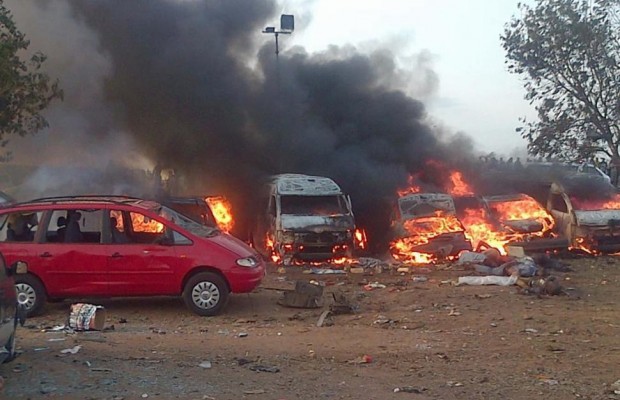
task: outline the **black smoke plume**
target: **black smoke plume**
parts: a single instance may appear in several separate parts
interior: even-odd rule
[[[401,89],[406,76],[388,48],[364,52],[352,46],[331,47],[320,53],[309,53],[303,48],[284,48],[276,60],[273,37],[260,34],[262,28],[276,20],[280,9],[274,0],[179,1],[165,0],[134,1],[118,0],[56,0],[52,2],[39,1],[19,7],[48,7],[52,4],[69,4],[71,22],[97,36],[97,56],[103,56],[109,63],[104,73],[101,100],[106,107],[94,115],[107,117],[87,133],[93,141],[114,140],[119,132],[126,132],[142,154],[162,168],[173,168],[178,176],[184,176],[183,191],[194,193],[223,193],[230,199],[244,221],[252,220],[258,184],[267,175],[284,172],[324,175],[333,178],[351,195],[359,225],[368,227],[370,240],[382,239],[388,226],[389,203],[398,188],[406,185],[409,174],[422,170],[427,159],[438,159],[449,165],[468,159],[473,150],[470,140],[464,136],[441,135],[430,126],[423,103]],[[109,158],[123,157],[122,149],[110,148]],[[436,77],[428,71],[419,71],[435,85]],[[26,26],[23,31],[36,30],[36,26]],[[64,134],[60,132],[55,139],[62,142]]]

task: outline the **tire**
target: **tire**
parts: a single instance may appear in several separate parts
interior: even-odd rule
[[[18,302],[24,308],[26,317],[31,317],[41,313],[45,304],[47,296],[43,285],[38,278],[29,274],[16,277],[16,286]]]
[[[186,284],[183,293],[183,299],[186,305],[192,312],[201,316],[214,316],[220,313],[227,304],[229,297],[229,290],[226,282],[222,276],[212,272],[201,272],[191,277]]]
[[[15,337],[15,333],[14,331],[10,338],[5,347],[8,350],[9,354],[2,363],[7,363],[14,360],[16,357],[16,348]]]

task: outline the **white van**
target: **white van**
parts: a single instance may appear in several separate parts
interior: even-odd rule
[[[273,176],[264,187],[261,199],[259,214],[252,235],[252,240],[255,247],[276,262],[289,265],[294,262],[315,261],[328,261],[344,257],[350,257],[353,253],[355,224],[350,199],[332,179],[325,177],[296,174],[283,174]]]

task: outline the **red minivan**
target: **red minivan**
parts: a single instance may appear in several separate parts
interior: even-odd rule
[[[46,301],[85,297],[170,296],[182,296],[188,308],[195,313],[204,316],[216,315],[225,307],[230,293],[245,293],[257,288],[265,273],[265,265],[260,256],[248,245],[228,234],[201,224],[157,202],[124,196],[70,196],[34,200],[16,204],[0,209],[0,250],[9,265],[21,260],[27,264],[28,273],[15,276],[19,303],[24,307],[28,316],[40,313]]]

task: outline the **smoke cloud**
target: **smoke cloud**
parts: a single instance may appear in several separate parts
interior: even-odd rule
[[[32,40],[32,47],[49,54],[49,75],[60,77],[67,99],[49,110],[50,131],[29,140],[14,144],[16,154],[38,153],[38,162],[60,158],[78,165],[88,158],[90,166],[116,164],[170,168],[184,178],[182,188],[186,193],[220,193],[229,197],[242,219],[251,220],[258,185],[266,175],[283,172],[325,175],[335,179],[352,197],[357,221],[369,230],[370,240],[381,238],[388,228],[389,200],[398,188],[406,185],[409,174],[421,171],[428,159],[437,159],[449,165],[467,163],[473,151],[471,140],[463,134],[452,136],[431,122],[420,99],[429,98],[439,85],[430,53],[423,52],[408,60],[407,68],[402,68],[389,48],[359,49],[352,45],[332,46],[316,54],[299,47],[282,50],[276,59],[273,38],[259,33],[282,11],[275,0],[178,1],[166,0],[133,1],[113,0],[90,2],[75,0],[30,1],[7,0],[19,26]]]

